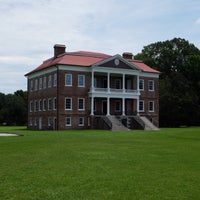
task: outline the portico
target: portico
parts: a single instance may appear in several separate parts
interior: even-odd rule
[[[105,67],[93,66],[91,74],[91,87],[89,93],[91,100],[91,115],[95,115],[97,113],[105,115],[118,114],[125,115],[133,113],[139,113],[139,98],[140,94],[139,87],[139,76],[140,70],[127,69],[125,70],[121,68],[116,69]]]

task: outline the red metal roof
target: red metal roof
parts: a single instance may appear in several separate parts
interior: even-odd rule
[[[131,60],[130,62],[136,66],[144,72],[156,73],[160,73],[160,72],[150,67],[141,61],[135,60]]]
[[[57,64],[62,65],[82,66],[91,66],[94,64],[102,61],[112,57],[113,56],[101,53],[91,52],[83,51],[80,51],[76,52],[68,52],[61,55],[55,58],[53,57],[45,61],[39,66],[35,69],[26,75],[42,70]],[[141,61],[133,60],[128,60],[129,62],[133,64],[144,72],[157,73],[159,73],[160,72],[154,69],[153,69],[145,64]]]

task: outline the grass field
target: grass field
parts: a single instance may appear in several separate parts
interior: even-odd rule
[[[161,129],[160,131],[138,131],[118,132],[94,130],[80,131],[32,131],[28,130],[24,127],[0,127],[0,132],[11,132],[25,135],[21,137],[0,137],[0,199],[3,200],[66,200],[133,200],[158,200],[189,200],[187,199],[196,200],[200,199],[200,128]]]

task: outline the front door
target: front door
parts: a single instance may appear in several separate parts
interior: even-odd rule
[[[107,102],[108,101],[104,100],[102,102],[102,111],[103,115],[106,115],[107,113]]]
[[[133,104],[132,100],[128,99],[126,102],[126,114],[128,115],[132,115],[133,113]]]

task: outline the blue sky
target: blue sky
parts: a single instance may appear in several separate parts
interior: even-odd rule
[[[77,51],[82,50],[106,53],[111,55],[120,54],[126,51],[136,54],[140,52],[144,46],[160,41],[164,41],[176,37],[184,38],[200,49],[200,0],[142,0],[138,1],[134,0],[39,0],[30,1],[26,0],[0,0],[0,59],[0,92],[7,94],[20,89],[26,90],[26,79],[24,75],[42,63],[43,60],[47,59],[53,55],[53,44],[65,44],[68,51]]]

